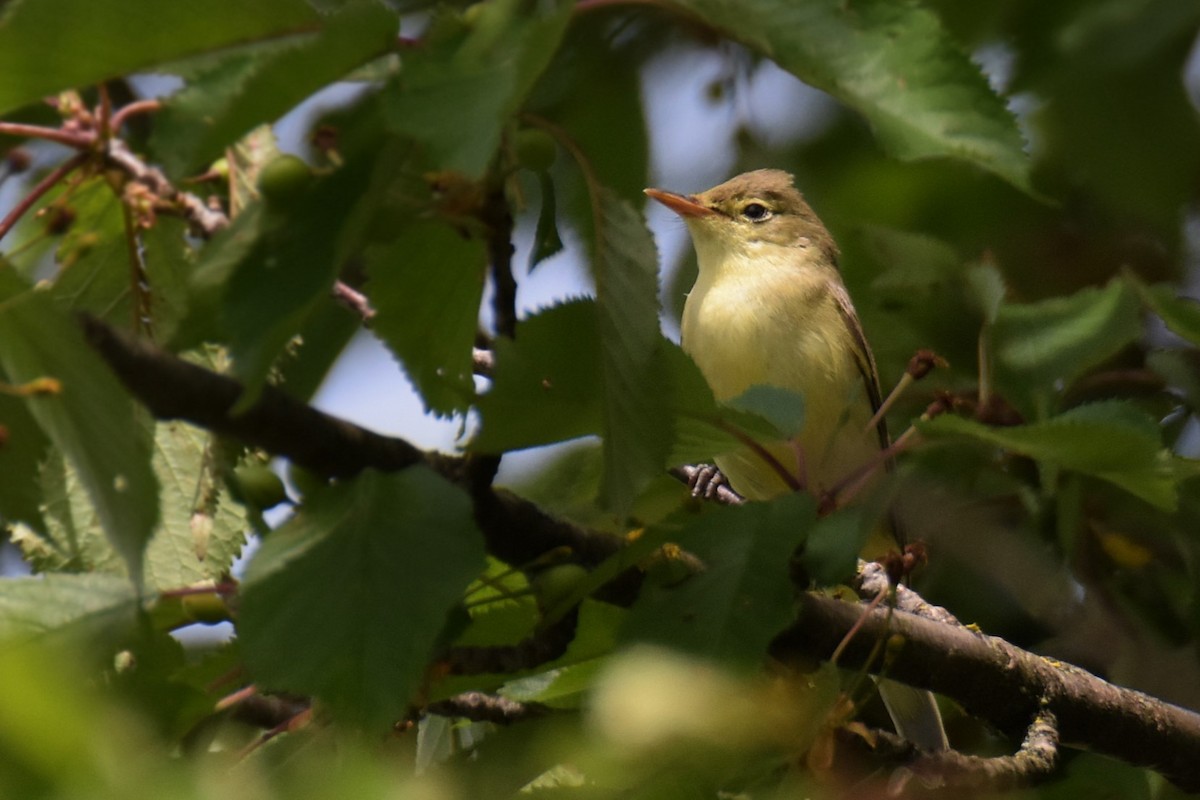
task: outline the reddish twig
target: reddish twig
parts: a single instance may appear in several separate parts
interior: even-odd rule
[[[95,141],[95,135],[91,133],[82,133],[36,125],[10,122],[0,122],[0,134],[17,137],[41,139],[51,141],[81,150],[91,147]]]
[[[125,122],[130,118],[137,115],[159,111],[162,107],[162,102],[151,99],[132,102],[120,108],[114,113],[109,123],[109,130],[112,135],[116,135]]]
[[[0,240],[4,237],[27,211],[44,195],[49,191],[61,180],[83,164],[89,157],[87,153],[79,153],[53,170],[34,186],[26,196],[22,198],[4,219],[0,221]]]

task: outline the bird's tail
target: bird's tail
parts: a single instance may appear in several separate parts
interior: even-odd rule
[[[886,679],[878,679],[877,684],[882,699],[900,736],[928,751],[943,751],[950,748],[942,722],[941,716],[932,693]]]

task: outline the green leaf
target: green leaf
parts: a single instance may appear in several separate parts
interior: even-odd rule
[[[270,47],[236,52],[190,82],[186,88],[169,98],[157,118],[150,146],[160,155],[167,174],[177,177],[216,158],[224,148],[260,123],[277,118],[305,98],[364,63],[391,50],[399,25],[397,17],[376,2],[357,2],[322,20],[319,30]]]
[[[863,550],[876,519],[861,506],[851,506],[819,519],[811,529],[804,547],[803,560],[806,571],[818,586],[830,586],[845,582],[854,573],[859,555]]]
[[[180,588],[204,580],[217,580],[227,573],[244,544],[247,524],[242,507],[231,502],[213,473],[209,451],[210,434],[181,422],[164,422],[155,426],[153,467],[162,487],[160,497],[161,518],[145,550],[143,584],[157,590]],[[129,570],[104,534],[77,470],[54,454],[38,469],[44,501],[45,533],[18,525],[12,539],[35,572],[88,572],[127,576]]]
[[[0,519],[7,524],[22,522],[36,530],[44,530],[45,525],[40,507],[41,493],[38,481],[38,465],[46,455],[49,441],[21,399],[0,394],[0,428],[2,428],[3,444],[0,448],[0,473],[5,477],[0,482]]]
[[[0,87],[0,113],[7,112],[69,88],[91,85],[175,59],[238,44],[315,30],[321,18],[304,0],[263,0],[251,4],[235,0],[216,0],[202,4],[158,4],[149,0],[130,0],[118,4],[96,3],[85,0],[16,0],[5,5],[0,24],[0,73],[9,76]]]
[[[371,179],[373,159],[355,158],[330,176],[317,180],[299,195],[285,212],[266,203],[249,208],[207,248],[192,280],[196,298],[184,329],[194,338],[181,340],[188,343],[202,336],[215,299],[219,321],[228,338],[235,374],[247,386],[242,402],[253,402],[276,358],[329,293],[343,261],[358,246],[360,209],[357,205]]]
[[[51,292],[60,305],[73,311],[85,311],[118,326],[127,327],[142,324],[142,298],[136,298],[134,290],[145,293],[144,299],[149,311],[149,324],[155,337],[165,339],[172,337],[186,309],[186,285],[193,255],[186,241],[186,224],[179,219],[161,215],[152,228],[135,231],[135,241],[145,273],[138,277],[131,262],[129,244],[121,202],[104,179],[98,176],[77,187],[71,194],[67,206],[76,217],[55,253],[58,269]]]
[[[86,489],[80,481],[78,472],[57,451],[53,451],[37,469],[43,498],[44,532],[40,533],[24,526],[16,526],[11,538],[21,551],[23,557],[35,572],[93,572],[127,577],[128,572],[117,551],[106,537]]]
[[[61,636],[80,634],[87,637],[112,635],[133,628],[139,606],[137,597],[128,580],[112,575],[48,575],[35,578],[9,578],[4,581],[4,591],[0,593],[0,638],[8,645],[14,642],[48,635]]]
[[[141,576],[144,550],[158,518],[158,483],[151,468],[149,443],[128,395],[83,340],[73,323],[58,313],[46,293],[31,291],[0,304],[0,367],[9,382],[18,384],[49,376],[61,382],[62,389],[58,394],[28,398],[27,407],[54,444],[70,459],[90,497],[107,538],[127,564],[131,575]]]
[[[805,409],[803,396],[793,391],[770,385],[754,385],[738,396],[727,402],[732,408],[754,414],[771,423],[785,440],[798,436],[804,426]]]
[[[367,729],[380,729],[401,718],[421,678],[452,607],[462,599],[464,588],[484,567],[483,541],[473,523],[470,501],[462,492],[423,467],[392,474],[366,472],[352,482],[331,487],[311,499],[300,514],[268,536],[246,569],[238,637],[255,679],[261,686],[315,695],[328,703],[335,714]]]
[[[495,344],[495,364],[491,389],[477,401],[483,426],[470,446],[477,452],[501,452],[557,442],[601,432],[602,423],[600,399],[602,392],[596,303],[590,300],[576,300],[543,311],[518,323],[515,339],[499,338]]]
[[[1005,304],[1000,308],[993,330],[997,365],[1006,369],[1005,383],[1015,391],[1045,392],[1057,381],[1068,382],[1110,357],[1141,336],[1141,323],[1137,300],[1124,281],[1114,280],[1103,288],[1086,288],[1072,295],[1029,304]]]
[[[913,2],[820,0],[798,3],[787,0],[760,0],[750,3],[727,0],[673,0],[673,4],[691,12],[707,23],[772,60],[808,84],[826,91],[867,118],[885,150],[904,161],[932,157],[951,157],[968,161],[996,174],[1020,188],[1029,190],[1029,163],[1013,114],[990,88],[984,75],[943,27],[935,14]]]
[[[1154,420],[1132,405],[1117,400],[1080,406],[1045,421],[1012,427],[991,427],[969,419],[946,415],[918,424],[921,432],[930,437],[965,437],[1110,482],[1160,508],[1171,510],[1177,504],[1175,468],[1169,454],[1162,448],[1160,431]]]
[[[425,47],[406,56],[401,73],[387,86],[385,100],[390,128],[423,144],[436,169],[460,172],[473,179],[481,176],[499,147],[503,130],[557,50],[570,17],[572,4],[558,0],[549,12],[525,13],[523,0],[493,0],[477,5],[478,14],[469,25],[446,23],[457,30],[446,32],[435,29]]]
[[[232,502],[212,469],[211,434],[179,421],[161,422],[156,426],[153,465],[161,485],[161,521],[146,551],[145,581],[148,586],[162,590],[187,586],[203,580],[217,580],[227,574],[245,542],[246,516],[241,506]]]
[[[528,269],[530,273],[542,261],[560,252],[564,246],[558,231],[555,186],[553,178],[548,171],[538,174],[541,190],[541,204],[535,231],[533,245],[529,256]]]
[[[674,543],[703,560],[705,570],[668,585],[655,585],[651,574],[622,632],[623,640],[652,642],[745,668],[760,666],[770,639],[795,618],[792,606],[794,590],[789,577],[789,560],[794,550],[803,542],[816,519],[814,502],[806,495],[792,494],[767,502],[723,508],[688,519],[676,519],[646,531],[644,536]]]
[[[466,238],[443,223],[423,222],[407,226],[392,243],[368,252],[368,293],[376,311],[373,328],[405,367],[429,409],[439,413],[464,411],[474,397],[472,354],[486,273],[486,254],[481,241]]]
[[[671,437],[667,402],[659,382],[664,366],[658,317],[657,250],[641,216],[627,202],[601,187],[593,197],[594,243],[591,268],[596,283],[601,372],[604,384],[602,403],[605,467],[601,491],[602,503],[619,512],[628,510],[639,491],[664,468]]]
[[[1178,287],[1170,284],[1162,284],[1146,287],[1139,283],[1135,284],[1139,290],[1142,298],[1163,321],[1171,331],[1195,345],[1200,346],[1200,301],[1180,294]]]
[[[971,266],[966,273],[966,282],[970,298],[981,314],[985,325],[991,325],[996,321],[1006,293],[1005,282],[999,270],[990,261]]]

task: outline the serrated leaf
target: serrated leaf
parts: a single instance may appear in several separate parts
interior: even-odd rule
[[[540,312],[518,322],[516,338],[512,340],[501,338],[495,342],[495,365],[491,389],[477,400],[483,426],[470,447],[479,452],[501,452],[557,442],[601,432],[602,423],[600,401],[602,390],[596,304],[590,300],[575,300]]]
[[[11,538],[21,551],[23,557],[35,572],[94,572],[127,577],[128,572],[119,555],[107,538],[89,496],[76,471],[58,451],[52,451],[38,469],[39,482],[42,491],[45,528],[43,534],[18,525]]]
[[[664,364],[658,318],[657,250],[643,219],[627,202],[601,186],[593,197],[594,243],[591,269],[596,283],[600,362],[604,385],[602,404],[605,465],[601,491],[602,504],[621,513],[630,507],[638,492],[664,468],[671,437],[667,399],[659,384]]]
[[[1173,509],[1177,502],[1175,469],[1169,454],[1162,448],[1160,431],[1155,421],[1127,402],[1110,401],[1081,406],[1042,422],[1010,427],[991,427],[969,419],[946,415],[918,424],[921,432],[931,437],[948,436],[966,437],[1110,482],[1163,509]]]
[[[45,96],[73,87],[92,85],[164,62],[224,47],[316,29],[321,18],[304,0],[262,0],[251,4],[235,0],[216,0],[202,4],[162,4],[144,0],[128,0],[119,4],[97,3],[86,0],[18,0],[6,4],[0,22],[0,73],[9,76],[0,87],[0,114],[39,101]]]
[[[528,269],[530,273],[542,261],[562,251],[564,245],[559,234],[557,223],[556,196],[554,180],[549,172],[542,172],[539,176],[541,191],[541,205],[536,226],[533,243],[529,256]]]
[[[58,312],[51,299],[42,292],[30,291],[0,304],[0,367],[9,382],[17,384],[44,377],[56,378],[63,386],[58,394],[29,397],[26,406],[56,447],[71,460],[91,500],[108,540],[129,566],[130,575],[141,576],[144,550],[158,519],[158,483],[151,468],[149,442],[135,416],[134,405],[115,378],[89,348],[73,323]]]
[[[549,12],[525,13],[522,0],[494,0],[477,6],[479,13],[472,23],[406,57],[400,74],[386,88],[385,103],[390,129],[422,143],[436,169],[460,172],[472,179],[481,176],[499,147],[503,130],[557,50],[571,13],[571,3],[554,2]]]
[[[49,441],[21,399],[0,394],[0,428],[2,428],[3,444],[0,448],[0,473],[5,477],[0,482],[0,519],[7,524],[22,522],[36,530],[44,530],[44,522],[40,508],[41,492],[38,483],[38,466],[47,452]]]
[[[424,222],[407,226],[391,244],[368,251],[368,292],[376,312],[372,327],[401,362],[430,410],[440,413],[463,412],[474,397],[472,354],[486,273],[486,255],[482,242],[464,237],[443,223]]]
[[[1006,369],[1005,383],[1015,392],[1047,391],[1056,381],[1067,382],[1110,357],[1141,336],[1141,323],[1137,300],[1124,281],[1114,280],[1103,288],[1086,288],[1072,295],[1029,304],[1005,304],[999,310],[993,330],[997,366]]]
[[[162,519],[146,551],[145,581],[148,586],[162,590],[187,586],[203,580],[217,580],[227,573],[244,545],[247,525],[245,514],[240,505],[232,502],[217,481],[208,451],[212,438],[206,431],[177,421],[159,423],[156,427],[153,465],[162,487],[160,498]]]
[[[795,617],[792,606],[794,591],[789,574],[789,560],[794,550],[804,541],[816,519],[814,502],[806,495],[792,494],[767,502],[728,507],[688,519],[677,518],[643,535],[674,543],[703,560],[704,570],[668,586],[656,585],[650,576],[622,631],[622,640],[651,642],[746,669],[761,665],[768,642]]]
[[[295,37],[286,45],[239,52],[195,79],[181,92],[168,98],[157,119],[151,144],[169,175],[179,176],[216,158],[226,146],[265,120],[274,120],[309,95],[366,62],[391,50],[399,27],[398,17],[376,2],[349,3],[343,10],[322,19],[318,30]]]
[[[1180,294],[1177,286],[1162,284],[1146,287],[1138,283],[1141,296],[1150,307],[1163,321],[1171,331],[1195,345],[1200,347],[1200,301]]]
[[[1028,191],[1030,163],[1013,115],[991,89],[981,70],[971,62],[932,12],[915,3],[872,0],[850,4],[837,0],[796,3],[789,0],[757,0],[751,3],[728,0],[675,0],[671,3],[692,12],[703,21],[770,58],[808,84],[826,91],[867,118],[885,150],[904,161],[932,157],[948,157],[969,161]]]
[[[285,214],[267,204],[254,204],[205,249],[192,281],[194,299],[176,346],[190,344],[213,333],[211,318],[214,312],[228,340],[234,373],[247,388],[240,402],[249,403],[256,397],[274,361],[320,303],[326,299],[344,259],[358,245],[357,204],[371,179],[372,159],[355,159],[333,174],[317,180],[295,198]]]
[[[340,717],[368,729],[380,729],[402,717],[419,682],[452,607],[461,600],[466,585],[485,567],[483,545],[466,495],[427,469],[416,467],[392,475],[367,471],[353,481],[331,487],[308,500],[302,513],[269,535],[246,569],[238,635],[248,664],[260,686],[317,695]]]
[[[4,591],[0,593],[0,638],[7,644],[47,635],[107,636],[133,627],[139,605],[137,596],[128,580],[112,575],[48,575],[35,578],[9,578],[4,581]]]
[[[162,590],[182,587],[204,580],[217,580],[226,574],[245,542],[246,518],[240,506],[229,501],[228,496],[216,482],[207,452],[210,434],[181,422],[165,422],[155,425],[153,467],[161,485],[159,523],[145,550],[143,584],[152,589]],[[127,576],[127,567],[105,536],[76,469],[55,454],[38,467],[44,503],[46,525],[44,534],[21,526],[14,531],[13,540],[35,572],[88,572]]]

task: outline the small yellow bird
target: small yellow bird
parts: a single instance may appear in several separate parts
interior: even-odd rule
[[[777,442],[765,445],[778,463],[795,472],[796,481],[818,497],[873,460],[889,441],[882,420],[874,430],[866,429],[881,401],[874,359],[838,269],[839,250],[830,233],[795,187],[792,175],[776,169],[748,172],[694,196],[647,188],[646,194],[680,215],[687,223],[698,258],[699,275],[686,300],[682,320],[682,347],[696,362],[718,400],[731,400],[755,385],[770,385],[801,393],[806,403],[802,430],[795,443]],[[948,747],[936,705],[930,693],[882,680],[880,690],[901,735],[930,750]],[[715,462],[735,490],[750,500],[767,499],[791,490],[787,482],[758,454],[745,450],[719,456]]]

